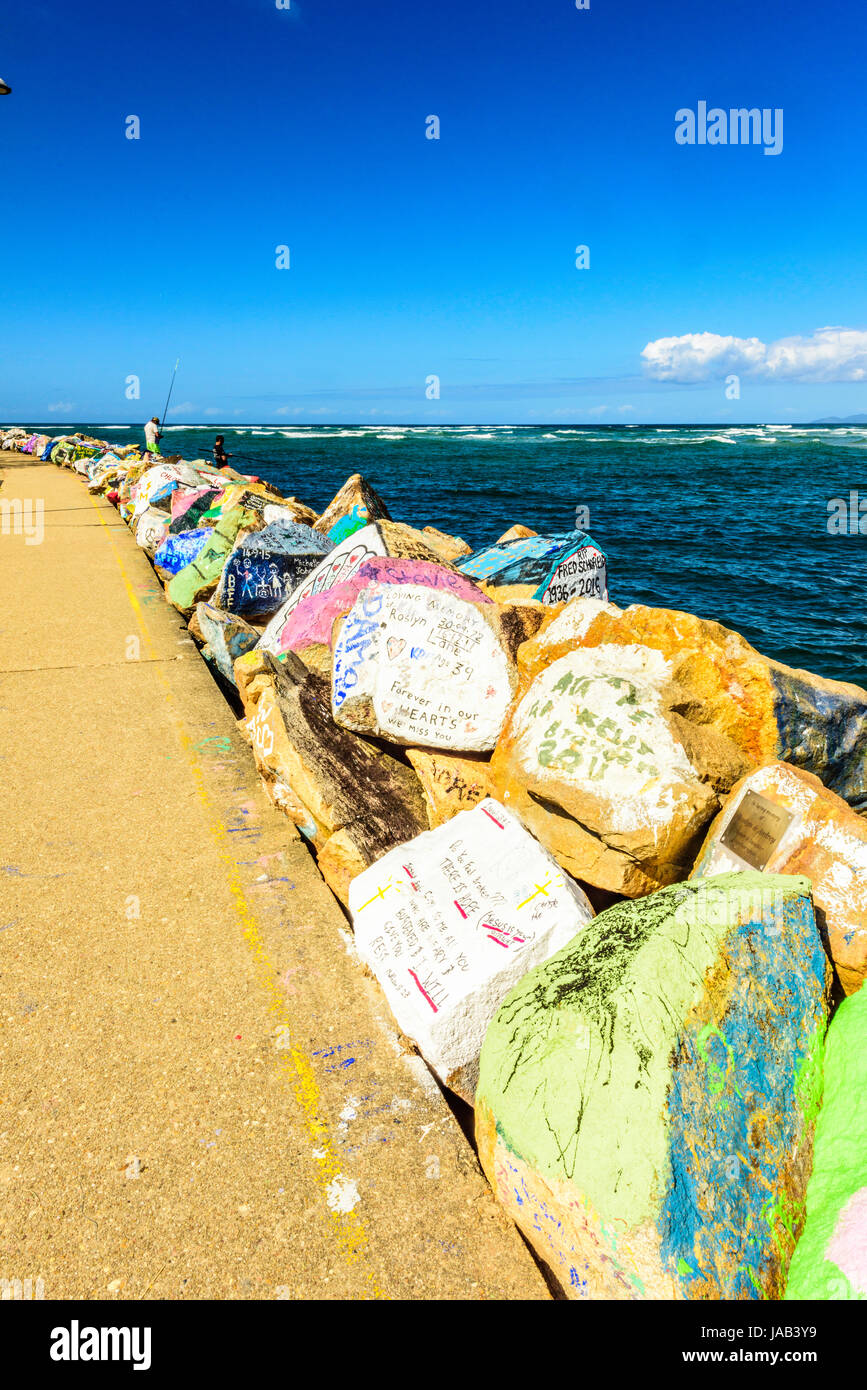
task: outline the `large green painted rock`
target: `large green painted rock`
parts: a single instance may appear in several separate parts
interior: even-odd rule
[[[816,1127],[813,1173],[807,1190],[807,1221],[792,1260],[786,1294],[786,1300],[867,1300],[867,990],[863,989],[842,1003],[830,1026],[825,1044],[823,1104]]]
[[[830,975],[805,878],[736,872],[698,883],[676,885],[605,910],[551,960],[531,971],[507,997],[485,1037],[476,1100],[477,1139],[484,1168],[501,1201],[572,1298],[748,1299],[781,1296],[794,1244],[803,1224],[804,1198],[810,1171]]]
[[[242,506],[236,506],[226,510],[214,528],[212,538],[192,562],[179,571],[166,587],[166,594],[172,605],[185,615],[189,615],[199,600],[207,598],[215,589],[227,559],[234,547],[239,532],[246,523],[257,524],[255,517]]]

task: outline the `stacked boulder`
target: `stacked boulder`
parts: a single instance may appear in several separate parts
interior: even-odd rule
[[[576,599],[547,618],[518,652],[519,689],[490,765],[496,793],[525,816],[533,831],[574,877],[604,890],[636,896],[686,877],[713,816],[739,780],[766,762],[784,760],[816,776],[857,811],[867,804],[867,691],[790,669],[761,656],[736,633],[712,622],[668,610],[634,607],[623,610],[596,600]]]
[[[808,771],[780,762],[767,765],[736,784],[717,820],[711,826],[692,875],[708,877],[733,870],[761,870],[769,873],[802,874],[810,879],[815,910],[841,990],[849,995],[860,989],[867,974],[867,821]]]
[[[509,811],[488,797],[436,830],[428,831],[388,853],[351,881],[348,900],[359,954],[379,979],[400,1028],[415,1042],[442,1082],[472,1104],[475,1093],[479,1055],[486,1030],[506,992],[534,965],[546,959],[587,926],[594,913],[586,897]]]
[[[812,910],[809,881],[800,877],[731,873],[703,883],[666,888],[636,902],[623,902],[603,912],[552,959],[528,973],[505,1000],[489,1028],[482,1051],[475,1109],[479,1154],[494,1191],[572,1298],[752,1299],[781,1297],[795,1242],[802,1228],[821,1078],[821,1050],[827,1016],[829,971]]]

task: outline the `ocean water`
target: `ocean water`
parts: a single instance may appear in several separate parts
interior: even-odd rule
[[[290,425],[168,427],[161,448],[188,458],[209,457],[216,433],[222,432],[236,467],[263,476],[320,511],[349,474],[361,472],[385,499],[393,517],[419,526],[429,523],[464,537],[475,549],[494,540],[512,523],[520,522],[542,533],[572,529],[578,505],[589,508],[589,532],[608,555],[611,599],[621,605],[635,602],[686,610],[733,627],[767,655],[826,676],[867,686],[867,535],[830,535],[828,501],[861,492],[867,532],[867,428],[764,425],[735,427],[419,426],[305,426]],[[118,444],[140,438],[139,427],[81,426]]]

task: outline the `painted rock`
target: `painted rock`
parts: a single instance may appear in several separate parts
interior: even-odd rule
[[[456,755],[440,750],[411,749],[407,749],[407,757],[418,776],[426,799],[429,827],[435,829],[461,812],[470,809],[492,794],[488,757],[481,755]]]
[[[214,598],[214,604],[249,620],[266,619],[274,613],[303,579],[320,564],[323,558],[334,546],[328,539],[307,526],[289,522],[274,522],[237,542],[222,571]]]
[[[446,591],[411,585],[374,584],[364,590],[336,631],[333,642],[332,711],[336,722],[357,732],[375,734],[393,742],[466,751],[493,749],[516,686],[516,669],[505,644],[498,606],[467,602]]]
[[[137,517],[134,524],[134,531],[136,544],[152,557],[165,538],[168,528],[168,518],[165,512],[153,507],[147,507]]]
[[[203,602],[198,602],[194,616],[205,646],[202,651],[203,657],[218,670],[223,678],[235,685],[234,662],[258,643],[260,632],[242,618]]]
[[[262,515],[266,526],[275,521],[289,521],[312,527],[318,519],[318,514],[312,509],[299,501],[295,496],[266,504]]]
[[[413,584],[429,588],[444,589],[467,601],[492,604],[492,600],[480,590],[476,584],[453,569],[425,560],[407,560],[386,556],[365,560],[350,578],[300,601],[292,610],[280,634],[280,650],[299,651],[311,645],[324,645],[330,647],[333,626],[336,619],[350,610],[358,596],[372,583]]]
[[[160,578],[166,581],[196,559],[212,536],[212,527],[202,527],[172,534],[170,527],[166,532],[164,539],[154,553],[154,563]]]
[[[494,595],[512,599],[531,598],[548,605],[555,605],[579,596],[588,596],[606,600],[608,595],[606,558],[599,546],[583,532],[575,531],[558,535],[524,537],[495,545],[459,562],[458,567],[462,572],[488,585]]]
[[[255,698],[257,713],[267,691],[272,688],[286,741],[276,740],[281,750],[281,764],[272,770],[309,812],[309,823],[317,828],[315,836],[302,826],[298,827],[325,849],[329,838],[342,831],[344,841],[351,843],[358,868],[367,866],[390,849],[416,836],[428,823],[420,783],[411,769],[374,745],[335,725],[330,716],[328,682],[308,671],[291,652],[281,663],[255,676],[249,671],[244,693],[245,711]],[[319,865],[328,884],[344,903],[348,884],[341,869],[332,875],[327,856]],[[236,675],[246,661],[270,662],[257,648],[236,662]]]
[[[214,479],[203,473],[193,465],[184,463],[171,464],[164,462],[143,470],[134,486],[133,507],[133,516],[137,519],[156,496],[167,497],[180,486],[187,488],[196,488]]]
[[[328,536],[336,544],[375,521],[390,519],[385,503],[360,474],[350,476],[315,523],[315,529]]]
[[[491,798],[384,856],[351,883],[349,901],[358,953],[379,979],[400,1028],[413,1040],[442,1082],[472,1103],[475,1092],[479,1054],[486,1029],[506,993],[531,967],[557,951],[592,919],[592,908],[578,885],[569,880],[518,820]]]
[[[691,876],[705,877],[746,868],[807,876],[812,884],[814,906],[825,930],[833,965],[843,989],[849,995],[862,987],[867,969],[867,821],[811,774],[782,762],[759,769],[739,782],[710,829]]]
[[[637,896],[687,876],[705,829],[720,804],[711,781],[714,774],[731,785],[728,758],[737,754],[713,732],[690,724],[677,712],[678,694],[670,685],[670,667],[660,653],[648,649],[611,647],[592,651],[574,650],[543,670],[514,705],[490,763],[493,786],[574,877],[608,891]],[[745,768],[737,761],[735,776]]]
[[[234,666],[234,679],[247,716],[252,713],[263,690],[273,685],[273,664],[267,654],[258,645],[236,659]]]
[[[813,1169],[806,1196],[807,1220],[792,1260],[785,1296],[787,1300],[867,1300],[867,990],[843,1002],[827,1030],[824,1058],[824,1095],[816,1126]]]
[[[278,703],[273,678],[258,690],[255,703],[239,727],[251,745],[258,770],[271,798],[284,812],[317,851],[324,846],[331,833],[328,814],[310,785],[302,764],[290,739]],[[293,779],[304,786],[309,799],[321,813],[320,820],[293,788]]]
[[[251,523],[251,514],[244,508],[237,506],[225,511],[211,532],[209,540],[197,557],[174,576],[166,587],[166,594],[170,603],[185,615],[189,614],[200,599],[207,598],[215,589],[224,565],[235,544],[240,531]]]
[[[172,494],[170,531],[176,533],[197,528],[202,517],[211,510],[222,496],[222,491],[206,485],[190,489],[179,488]]]
[[[781,1297],[794,1244],[801,1232],[821,1085],[821,1059],[830,975],[810,902],[809,882],[804,878],[746,873],[666,888],[640,901],[619,903],[603,912],[560,953],[525,976],[504,1002],[484,1039],[476,1101],[476,1130],[480,1159],[496,1194],[571,1297],[598,1299],[751,1299]]]
[[[216,486],[221,487],[210,508],[200,514],[200,524],[218,525],[225,514],[238,508],[243,508],[245,515],[245,520],[241,534],[263,529],[265,525],[264,511],[273,503],[273,495],[269,487],[260,484],[252,485],[246,479],[238,482],[221,478],[219,472],[215,476]]]
[[[857,810],[867,809],[867,692],[856,685],[833,681],[782,665],[761,655],[738,634],[718,623],[673,610],[634,606],[621,610],[575,602],[575,618],[568,617],[572,604],[519,652],[519,666],[527,678],[575,647],[643,646],[659,651],[671,662],[673,681],[680,685],[694,721],[712,726],[738,746],[747,762],[744,771],[775,761],[784,761],[813,773]],[[567,617],[571,626],[581,629],[577,634],[567,630]],[[556,636],[556,623],[563,624]]]
[[[281,634],[296,606],[305,599],[324,592],[352,578],[362,564],[369,560],[385,556],[396,558],[416,559],[434,563],[440,563],[430,549],[403,533],[407,530],[387,521],[366,526],[335,545],[323,561],[306,577],[269,621],[262,638],[263,648],[276,654],[281,650]]]

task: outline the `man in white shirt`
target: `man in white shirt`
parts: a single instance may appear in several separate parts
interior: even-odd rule
[[[159,429],[159,417],[153,417],[144,425],[145,441],[145,452],[152,454],[158,457],[160,456],[159,443],[161,437]]]

